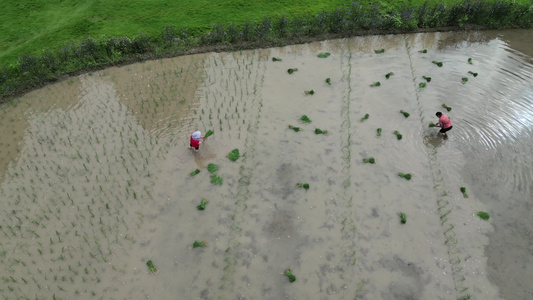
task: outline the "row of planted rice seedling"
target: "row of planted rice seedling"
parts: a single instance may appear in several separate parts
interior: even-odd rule
[[[196,55],[192,56],[184,56],[161,60],[145,62],[128,66],[123,68],[106,71],[107,75],[113,79],[121,101],[128,106],[144,128],[157,135],[186,130],[195,120],[197,111],[196,92],[203,85],[202,74],[205,59],[205,55]]]
[[[257,85],[260,84],[257,80],[261,59],[259,50],[251,52],[236,52],[225,54],[212,54],[208,59],[204,73],[204,83],[205,87],[201,100],[201,105],[195,112],[197,119],[198,128],[205,130],[211,128],[217,131],[217,136],[237,139],[241,139],[241,134],[246,130],[250,130],[251,126],[250,122],[257,112],[254,106],[257,105],[253,99],[257,98]]]
[[[109,292],[116,291],[118,284],[116,280],[127,268],[123,259],[128,253],[136,239],[136,231],[143,221],[142,202],[150,198],[150,160],[157,150],[157,144],[128,114],[126,107],[118,102],[111,89],[89,76],[83,82],[85,95],[80,104],[69,110],[51,110],[48,114],[36,115],[31,121],[28,133],[25,137],[25,148],[18,163],[10,168],[0,196],[3,206],[0,217],[2,221],[1,244],[3,251],[0,259],[4,284],[3,294],[9,298],[65,298],[87,295],[102,296],[104,291]]]

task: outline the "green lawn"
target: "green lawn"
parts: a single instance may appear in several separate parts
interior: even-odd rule
[[[164,56],[184,54],[193,49],[217,49],[220,45],[234,50],[244,46],[249,48],[276,46],[308,41],[313,38],[349,37],[360,34],[411,32],[428,28],[465,29],[472,25],[487,28],[518,27],[530,29],[533,25],[533,0],[443,0],[439,1],[407,0],[356,1],[336,0],[315,1],[307,0],[278,1],[260,0],[212,0],[168,1],[154,0],[132,1],[118,0],[114,1],[36,0],[2,0],[0,4],[0,98],[8,97],[55,80],[60,76],[74,72],[103,67],[108,65]]]
[[[153,0],[131,1],[120,0],[108,1],[89,1],[67,0],[60,1],[40,0],[1,0],[0,5],[0,66],[15,60],[21,53],[28,51],[32,53],[87,36],[99,37],[103,35],[133,37],[141,31],[150,35],[159,33],[165,26],[171,24],[177,27],[187,27],[194,32],[209,30],[213,23],[228,24],[232,22],[242,24],[248,20],[260,20],[266,14],[283,14],[294,16],[334,9],[347,2],[343,0],[312,1],[308,0],[283,0],[279,1],[263,0],[212,0],[172,1]]]

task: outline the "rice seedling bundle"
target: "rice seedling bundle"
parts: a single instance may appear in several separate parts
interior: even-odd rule
[[[485,220],[489,220],[490,216],[488,213],[480,211],[481,212],[477,212],[477,216],[482,219]]]
[[[200,170],[198,169],[197,169],[190,173],[190,176],[194,176],[198,174],[199,172],[200,174]]]
[[[276,62],[281,61],[283,60],[280,58],[272,57],[272,61]]]
[[[211,173],[212,173],[218,170],[218,165],[211,163],[209,163],[207,167],[208,171]]]
[[[424,50],[420,50],[417,52],[422,53],[427,53],[428,52],[427,49],[422,49]]]
[[[451,107],[446,105],[447,104],[442,104],[442,107],[446,109],[448,112],[452,110],[452,108]]]
[[[387,79],[391,78],[389,77],[395,74],[392,72],[390,72],[385,75],[386,79]]]
[[[463,77],[461,81],[463,85],[464,84],[468,81],[468,78],[467,77]]]
[[[331,79],[330,78],[326,78],[325,82],[326,81],[327,84],[328,82],[328,85],[331,85]]]
[[[374,87],[378,87],[382,84],[378,81],[373,83],[369,86]]]
[[[149,271],[152,273],[157,273],[158,269],[154,266],[152,261],[150,260],[147,261],[147,266],[149,267]]]
[[[223,181],[222,177],[216,174],[212,174],[210,177],[212,185],[213,184],[218,185],[222,185]]]
[[[299,70],[296,68],[290,68],[286,71],[290,74],[292,74],[297,71]]]
[[[401,140],[403,137],[403,135],[399,133],[400,132],[396,130],[395,132],[394,130],[394,133],[397,137],[398,140]]]
[[[400,213],[397,215],[399,215],[401,223],[404,224],[406,223],[406,214],[404,213]]]
[[[464,187],[460,187],[460,190],[464,197],[464,198],[468,198],[468,193],[467,195],[466,188]]]
[[[377,128],[377,136],[381,136],[382,134],[382,128]]]
[[[420,82],[419,84],[419,88],[421,88],[421,89],[426,87],[426,83],[424,82]]]
[[[443,63],[438,61],[433,61],[431,62],[439,67],[442,67],[443,65]]]
[[[330,53],[328,52],[324,52],[326,53],[319,53],[317,56],[320,58],[326,58],[330,56]]]
[[[202,247],[207,247],[207,242],[205,241],[200,242],[196,241],[194,241],[193,246],[193,248]]]
[[[309,123],[313,122],[307,117],[309,116],[303,115],[300,117],[300,121],[304,123]]]
[[[363,158],[363,162],[366,163],[375,164],[375,159],[372,157],[368,158]]]
[[[214,134],[214,131],[212,130],[208,130],[204,136],[206,138]]]
[[[295,281],[296,279],[296,278],[292,273],[291,269],[288,269],[284,271],[284,275],[286,275],[291,283]]]
[[[386,50],[382,48],[382,49],[375,50],[373,51],[377,54],[384,53],[385,51]]]
[[[300,127],[296,127],[296,126],[289,125],[288,128],[294,130],[295,132],[299,132],[300,131]]]
[[[422,78],[426,80],[428,82],[432,81],[431,80],[431,77],[426,76],[422,76]]]
[[[206,205],[209,201],[205,199],[202,199],[200,204],[197,207],[198,210],[204,210]]]
[[[403,173],[399,172],[397,175],[402,178],[406,179],[407,180],[411,180],[412,176],[410,173]]]
[[[240,157],[240,154],[238,149],[235,149],[233,150],[226,155],[226,157],[229,157],[227,158],[234,162]]]
[[[402,110],[399,111],[405,116],[403,117],[407,118],[411,115],[409,113]]]
[[[318,128],[315,129],[315,134],[326,134],[329,132],[326,130],[322,130]]]
[[[368,119],[369,118],[369,114],[365,114],[364,117],[361,118],[361,122],[362,122]]]
[[[468,74],[470,74],[474,77],[477,77],[478,75],[479,74],[471,71],[468,71]]]
[[[315,91],[314,93],[314,90],[306,90],[304,93],[307,95],[314,95]]]
[[[310,185],[307,183],[298,183],[297,182],[296,187],[300,188],[309,189]]]

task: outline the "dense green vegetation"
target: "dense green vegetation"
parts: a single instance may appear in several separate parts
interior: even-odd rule
[[[243,1],[199,0],[180,2],[158,1],[104,1],[82,2],[70,0],[56,1],[5,0],[0,3],[0,30],[2,37],[0,44],[0,95],[3,99],[54,80],[65,74],[117,64],[170,55],[182,55],[200,47],[205,51],[221,49],[225,50],[274,46],[308,41],[317,39],[352,36],[362,34],[413,31],[422,28],[437,28],[448,27],[461,28],[473,24],[489,28],[512,27],[531,27],[533,23],[533,2],[529,0],[457,0],[427,1],[414,0],[362,1],[348,2],[337,0],[319,1]]]

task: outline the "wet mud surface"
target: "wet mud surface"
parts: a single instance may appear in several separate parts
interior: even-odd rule
[[[533,196],[533,140],[531,30],[512,30],[369,36],[268,49],[194,55],[140,63],[77,76],[32,92],[1,108],[0,167],[1,173],[0,246],[1,292],[6,298],[153,299],[260,299],[530,299],[532,222],[529,217]],[[435,111],[447,113],[455,126],[444,139],[428,123],[437,121]],[[188,149],[191,132],[214,130],[197,152]],[[241,157],[233,163],[225,156],[234,149],[239,149]],[[475,215],[479,210],[490,213],[488,222]],[[291,283],[283,273],[289,268],[297,279]],[[152,275],[146,263],[150,259],[158,270]],[[398,173],[411,173],[411,181],[398,177]],[[214,175],[222,177],[221,186],[211,182]],[[195,208],[204,199],[208,200],[204,211]],[[212,174],[207,168],[210,162],[219,166]],[[206,241],[207,247],[193,247],[194,242]],[[301,123],[300,116],[307,115],[312,123]],[[375,157],[375,164],[365,163],[362,159]],[[406,214],[407,222],[403,225],[399,213]],[[315,129],[327,130],[327,134],[315,134]],[[466,186],[468,199],[459,189]],[[288,126],[301,127],[297,133]],[[316,57],[327,52],[328,58]]]

